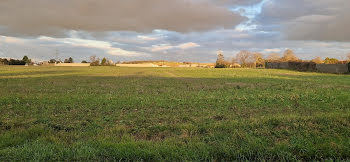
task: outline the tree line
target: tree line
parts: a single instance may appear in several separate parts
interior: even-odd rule
[[[240,67],[245,68],[255,68],[264,67],[266,62],[312,62],[318,64],[342,64],[349,63],[350,61],[350,52],[347,56],[347,60],[345,61],[341,61],[335,58],[331,58],[327,57],[327,58],[323,60],[322,58],[318,56],[310,61],[307,61],[299,59],[295,54],[293,50],[289,49],[287,49],[283,54],[283,56],[279,56],[281,55],[277,53],[272,53],[265,57],[260,53],[256,52],[252,52],[245,50],[239,52],[236,56],[231,58],[232,59],[226,59],[221,51],[218,52],[218,55],[217,60],[215,66],[217,68],[236,68]]]
[[[34,64],[31,59],[28,58],[28,56],[25,56],[21,59],[14,59],[0,58],[0,65],[30,65]],[[91,56],[90,58],[90,62],[84,60],[80,63],[90,63],[92,67],[93,66],[114,66],[115,64],[113,61],[104,57],[105,58],[99,59],[99,58],[95,56]],[[68,57],[70,58],[64,59],[64,61],[53,59],[51,59],[47,62],[50,63],[74,63],[74,61],[72,57]]]
[[[113,61],[104,57],[105,58],[99,59],[101,58],[96,57],[96,55],[92,55],[94,56],[90,56],[90,61],[86,61],[86,60],[81,61],[81,63],[90,63],[91,66],[113,66],[115,65]],[[62,62],[61,60],[51,59],[50,58],[49,63],[74,63],[74,61],[72,57],[68,57],[70,58],[66,59]]]
[[[24,56],[21,60],[19,59],[12,59],[0,58],[0,65],[24,65],[28,64],[26,65],[32,64],[32,60],[27,57],[29,56]]]

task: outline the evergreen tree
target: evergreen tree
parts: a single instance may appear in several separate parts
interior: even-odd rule
[[[104,57],[101,62],[101,65],[107,65],[107,59]]]
[[[219,50],[217,59],[216,63],[215,68],[225,68],[225,61],[224,57],[221,50],[220,52]]]
[[[27,64],[31,63],[31,59],[28,58],[28,56],[24,56],[22,60],[23,61]]]

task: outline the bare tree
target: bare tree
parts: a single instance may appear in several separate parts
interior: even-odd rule
[[[322,57],[318,56],[317,57],[311,60],[313,62],[317,64],[321,64],[325,62],[320,58]]]
[[[232,57],[231,60],[231,65],[234,66],[238,64],[239,64],[237,58],[236,57]]]
[[[248,51],[244,50],[242,51],[240,51],[236,56],[237,61],[240,63],[242,67],[254,67],[256,59],[255,61],[255,59],[254,54]]]
[[[96,57],[96,55],[92,55],[94,56],[90,56],[90,58],[91,64],[90,62],[91,66],[96,66],[100,65],[99,61],[100,63],[99,58]]]
[[[277,62],[281,60],[281,58],[280,54],[276,53],[271,53],[267,58],[266,60],[269,62]]]
[[[96,60],[96,55],[92,55],[94,56],[90,56],[90,60],[91,62],[95,62]]]
[[[284,53],[284,56],[282,57],[282,61],[286,62],[295,61],[299,61],[299,59],[294,53],[291,49],[287,49]]]

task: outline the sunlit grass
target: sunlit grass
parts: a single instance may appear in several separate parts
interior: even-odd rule
[[[238,160],[350,160],[350,75],[307,73],[284,70],[244,69],[160,68],[74,67],[15,67],[5,66],[0,68],[0,161],[16,160],[20,161],[33,160],[45,161],[104,160],[169,161]]]

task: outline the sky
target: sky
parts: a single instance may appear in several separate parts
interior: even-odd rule
[[[292,49],[299,58],[306,59],[311,59],[317,56],[344,59],[350,51],[350,0],[209,0],[97,0],[0,0],[0,57],[13,58],[22,58],[25,54],[37,62],[57,58],[63,60],[71,56],[77,62],[88,60],[90,56],[105,57],[115,61],[148,60],[158,60],[204,62],[215,62],[218,50],[222,50],[225,57],[233,57],[241,50],[247,50],[264,54],[277,53],[283,54],[286,49]]]

